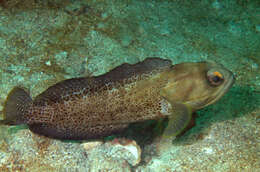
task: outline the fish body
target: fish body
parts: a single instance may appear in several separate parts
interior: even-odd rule
[[[196,110],[213,103],[219,99],[231,86],[234,80],[233,74],[222,66],[215,63],[202,62],[196,63],[184,63],[176,65],[172,65],[171,61],[158,58],[149,58],[136,64],[124,64],[103,75],[92,77],[75,78],[62,81],[50,87],[32,100],[27,92],[21,88],[15,87],[9,94],[3,111],[5,118],[1,123],[10,125],[23,124],[27,124],[30,130],[35,133],[58,139],[93,139],[102,137],[117,133],[127,128],[130,123],[139,122],[154,119],[169,118],[169,127],[166,128],[165,135],[175,135],[185,128],[191,117],[191,113]],[[211,84],[215,82],[218,84]]]

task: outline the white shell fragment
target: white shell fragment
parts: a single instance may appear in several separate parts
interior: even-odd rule
[[[133,166],[136,166],[141,160],[141,149],[134,140],[128,140],[124,139],[118,140],[120,139],[116,139],[111,142],[109,142],[105,144],[110,150],[109,152],[110,156],[116,159],[124,159],[130,164]]]

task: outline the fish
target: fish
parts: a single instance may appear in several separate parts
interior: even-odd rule
[[[172,64],[171,60],[154,57],[151,57],[135,64],[131,64],[125,63],[102,75],[97,76],[74,78],[65,80],[57,83],[44,91],[33,99],[32,99],[27,91],[20,87],[13,88],[8,95],[3,108],[3,120],[0,120],[0,124],[5,125],[15,125],[26,124],[30,130],[34,133],[56,139],[75,140],[97,139],[123,132],[130,124],[152,120],[169,119],[168,124],[162,133],[163,137],[172,137],[177,135],[182,132],[192,119],[192,113],[216,102],[230,89],[235,80],[233,73],[222,65],[212,61],[194,62],[186,62],[174,65]]]

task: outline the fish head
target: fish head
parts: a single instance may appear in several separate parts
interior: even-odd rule
[[[167,84],[161,89],[161,94],[164,98],[170,102],[177,102],[185,104],[189,106],[193,111],[197,110],[214,103],[218,100],[230,89],[233,84],[235,80],[233,73],[220,64],[213,62],[190,62],[188,63],[183,63],[175,65],[171,68],[167,75]]]

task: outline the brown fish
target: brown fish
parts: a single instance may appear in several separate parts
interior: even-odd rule
[[[90,139],[104,137],[121,131],[127,127],[130,123],[143,121],[153,119],[169,118],[169,122],[164,132],[163,136],[174,136],[181,132],[187,125],[191,118],[192,112],[214,103],[224,95],[232,85],[234,81],[234,77],[232,73],[221,65],[211,62],[185,63],[172,65],[171,61],[158,58],[147,58],[147,59],[134,65],[128,64],[124,64],[103,75],[95,77],[74,78],[62,81],[52,86],[32,100],[28,93],[21,88],[15,87],[9,94],[3,110],[4,118],[0,123],[10,125],[27,124],[32,132],[58,139]]]

